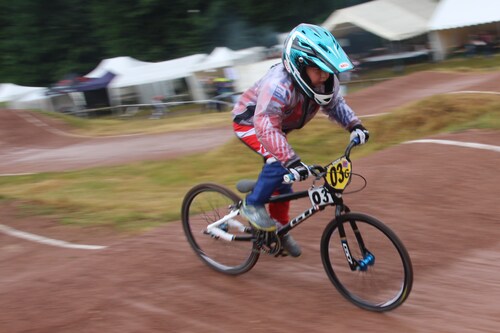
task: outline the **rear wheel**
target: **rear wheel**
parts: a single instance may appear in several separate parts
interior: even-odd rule
[[[235,216],[230,223],[225,223],[218,228],[235,236],[239,240],[228,241],[207,232],[207,226],[215,222],[235,210],[241,199],[233,192],[219,185],[209,183],[197,185],[186,194],[182,206],[182,221],[185,234],[189,243],[201,260],[214,269],[225,274],[236,275],[244,273],[251,269],[259,258],[259,252],[255,247],[252,235],[249,231],[242,231],[238,227],[247,224],[239,215]]]
[[[374,218],[364,214],[354,213],[347,213],[334,220],[326,227],[321,240],[321,255],[324,267],[331,281],[342,295],[357,306],[368,310],[380,312],[391,310],[401,305],[407,298],[412,288],[413,278],[412,264],[408,253],[400,239],[386,225]]]

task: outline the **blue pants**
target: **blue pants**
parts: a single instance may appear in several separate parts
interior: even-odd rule
[[[267,203],[272,194],[276,191],[281,194],[290,193],[292,192],[292,188],[291,184],[283,184],[283,176],[288,173],[288,170],[282,166],[280,162],[277,161],[269,164],[264,164],[253,191],[246,197],[246,203],[249,205],[261,206]]]

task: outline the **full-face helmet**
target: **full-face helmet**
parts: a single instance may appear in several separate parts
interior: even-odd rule
[[[340,45],[329,31],[319,26],[308,24],[300,24],[292,30],[285,41],[282,58],[285,69],[291,74],[295,82],[306,95],[320,105],[326,105],[331,101],[334,91],[334,75],[343,72],[353,69],[354,67],[350,60]],[[305,71],[305,66],[315,66],[326,72],[331,74],[329,78],[325,83],[325,91],[322,93],[316,91],[312,85],[310,80]]]

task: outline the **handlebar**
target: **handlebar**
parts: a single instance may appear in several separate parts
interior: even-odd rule
[[[348,160],[350,159],[350,155],[352,148],[360,144],[360,140],[359,137],[355,137],[349,144],[346,149],[344,155]]]
[[[360,141],[358,137],[355,137],[348,145],[345,151],[344,155],[348,160],[350,159],[350,155],[352,148],[360,144]],[[308,167],[312,175],[316,177],[320,177],[325,170],[325,168],[321,166],[317,165],[310,165]],[[283,176],[283,182],[287,184],[290,184],[296,181],[296,180],[293,174],[290,173]]]

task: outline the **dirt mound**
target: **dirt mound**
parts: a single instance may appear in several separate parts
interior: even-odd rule
[[[0,110],[0,153],[2,157],[0,161],[0,174],[8,174],[38,172],[63,171],[73,170],[98,166],[109,166],[143,160],[159,160],[210,149],[220,145],[234,136],[230,127],[213,129],[142,135],[128,135],[99,138],[85,137],[72,134],[66,124],[33,112],[18,110]]]
[[[5,110],[0,109],[0,149],[37,148],[55,148],[68,145],[82,140],[82,139],[72,135],[68,132],[69,126],[62,122],[49,117],[45,117],[39,114],[23,110]]]
[[[418,72],[406,76],[383,82],[346,96],[346,99],[349,104],[358,115],[366,115],[387,112],[404,104],[438,94],[460,91],[478,90],[485,91],[493,91],[500,92],[500,71],[480,74],[443,72]]]

